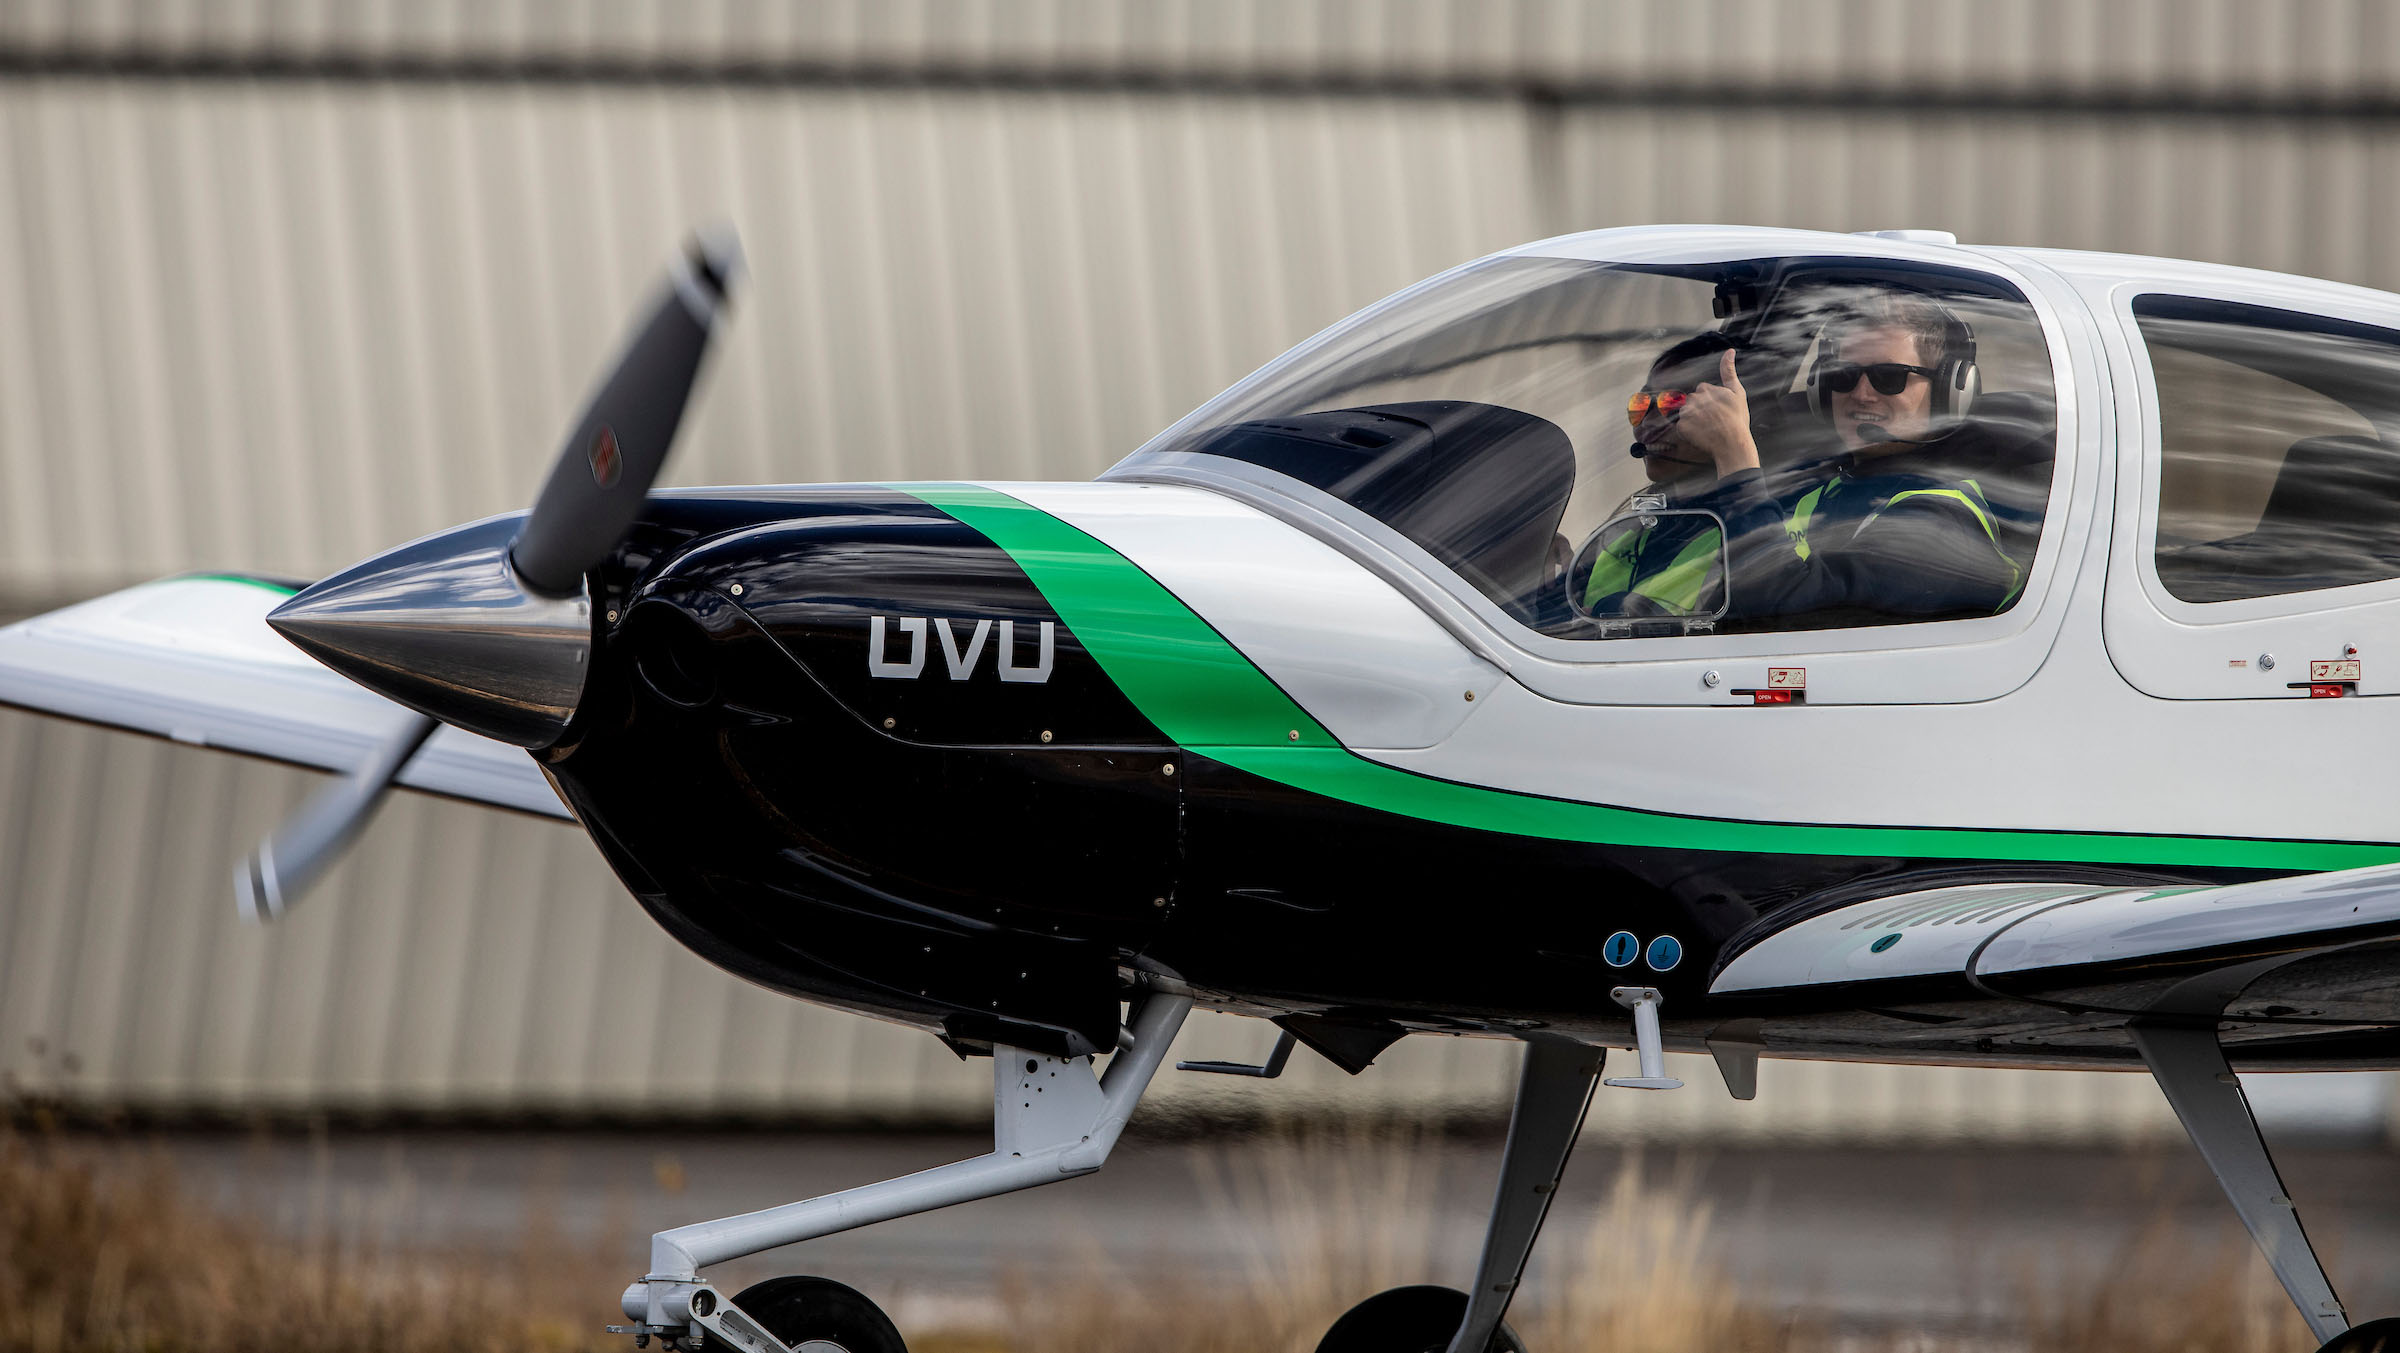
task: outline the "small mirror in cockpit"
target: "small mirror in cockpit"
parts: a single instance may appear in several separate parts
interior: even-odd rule
[[[1627,501],[1626,510],[1605,522],[1585,540],[1563,577],[1569,609],[1595,628],[1597,638],[1667,637],[1714,632],[1728,608],[1726,524],[1713,510],[1668,507],[1664,495],[1639,494]]]

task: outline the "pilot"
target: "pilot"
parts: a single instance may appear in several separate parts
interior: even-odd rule
[[[1810,404],[1826,418],[1841,450],[1827,478],[1793,500],[1781,539],[1764,532],[1742,537],[1733,548],[1735,591],[1745,617],[1772,619],[1753,628],[1838,625],[1996,614],[2013,601],[2023,581],[2022,567],[2003,549],[2002,532],[1978,481],[1959,467],[1974,459],[1976,434],[1966,416],[1980,384],[1970,326],[1929,297],[1893,290],[1872,295],[1827,325],[1807,380]]]
[[[1766,504],[1755,494],[1759,460],[1737,374],[1733,343],[1719,332],[1705,331],[1670,346],[1656,358],[1642,387],[1627,403],[1635,440],[1628,453],[1641,460],[1656,498],[1672,511],[1657,515],[1634,513],[1631,500],[1599,535],[1569,575],[1581,581],[1582,610],[1594,616],[1682,616],[1713,610],[1722,593],[1723,537],[1718,521],[1748,522]]]

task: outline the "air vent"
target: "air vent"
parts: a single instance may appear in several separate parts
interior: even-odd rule
[[[652,600],[636,610],[626,631],[636,650],[635,664],[645,684],[662,699],[685,708],[698,708],[711,702],[717,694],[717,667],[711,639],[695,620],[671,604]]]

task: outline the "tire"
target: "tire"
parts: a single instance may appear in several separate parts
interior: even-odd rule
[[[2384,1318],[2354,1327],[2324,1344],[2318,1353],[2400,1353],[2400,1318]]]
[[[1393,1288],[1363,1300],[1338,1319],[1316,1346],[1315,1353],[1443,1353],[1465,1316],[1469,1297],[1463,1292],[1432,1284]],[[1503,1323],[1487,1346],[1486,1353],[1526,1353],[1525,1344]]]
[[[732,1303],[787,1345],[805,1353],[906,1353],[904,1341],[890,1319],[870,1300],[852,1288],[828,1279],[809,1276],[785,1276],[758,1282],[735,1296]]]

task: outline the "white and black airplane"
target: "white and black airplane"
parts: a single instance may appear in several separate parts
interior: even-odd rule
[[[1098,1170],[1194,1004],[1280,1025],[1264,1065],[1195,1068],[1272,1076],[1298,1043],[1354,1072],[1409,1033],[1520,1039],[1524,1067],[1485,1251],[1466,1289],[1400,1288],[1355,1307],[1319,1345],[1332,1353],[1522,1348],[1501,1321],[1610,1048],[1635,1050],[1625,1088],[1669,1089],[1662,1050],[1710,1051],[1735,1097],[1751,1096],[1759,1056],[2152,1073],[2311,1328],[2330,1350],[2372,1347],[2394,1322],[2351,1326],[2284,1191],[2233,1073],[2400,1065],[2400,295],[2157,258],[1958,245],[1945,235],[1655,226],[1561,237],[1467,264],[1395,295],[1289,351],[1087,483],[933,483],[651,491],[740,261],[729,235],[695,239],[568,434],[532,509],[437,533],[310,584],[222,573],[156,581],[0,630],[0,702],[345,774],[240,868],[243,906],[264,918],[293,903],[394,785],[577,822],[665,930],[725,970],[792,995],[919,1027],[994,1068],[994,1151],[920,1174],[662,1233],[623,1302],[636,1340],[771,1353],[899,1350],[890,1321],[840,1283],[795,1276],[724,1296],[703,1270],[773,1246]]]

